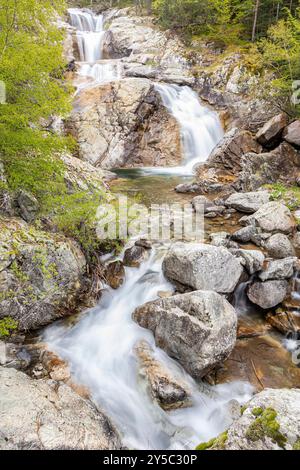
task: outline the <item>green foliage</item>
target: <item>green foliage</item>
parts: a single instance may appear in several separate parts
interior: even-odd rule
[[[251,411],[257,418],[252,422],[246,432],[246,436],[249,440],[256,441],[264,439],[266,436],[272,439],[279,447],[284,448],[287,441],[287,438],[280,431],[280,424],[276,421],[277,413],[273,408],[267,408],[264,410],[258,408]],[[258,412],[256,414],[252,411],[256,410]]]
[[[0,320],[0,338],[9,336],[12,332],[13,331],[17,329],[18,325],[18,324],[15,320],[8,316],[9,317],[4,317],[4,318]]]
[[[287,207],[292,211],[298,209],[300,206],[300,187],[296,186],[286,186],[280,182],[275,184],[271,184],[265,185],[266,189],[270,190],[271,198],[273,200],[282,200]]]
[[[199,444],[196,448],[196,450],[200,450],[216,449],[221,450],[225,448],[225,445],[228,437],[228,433],[227,431],[222,433],[216,438],[212,439],[209,441],[208,442]]]

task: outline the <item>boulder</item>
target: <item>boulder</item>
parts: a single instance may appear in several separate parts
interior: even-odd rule
[[[286,206],[279,202],[273,201],[263,205],[258,211],[248,217],[244,217],[240,220],[246,225],[252,225],[258,227],[265,232],[275,232],[290,233],[296,228],[296,224],[294,219],[290,211]]]
[[[220,143],[213,151],[206,162],[203,164],[199,165],[196,171],[196,181],[203,191],[208,190],[212,184],[216,184],[218,183],[222,185],[234,182],[237,178],[238,173],[241,171],[241,160],[243,155],[250,152],[255,152],[259,153],[261,149],[260,145],[255,141],[250,132],[234,128],[226,134]]]
[[[236,209],[238,211],[251,214],[257,211],[265,204],[269,202],[270,197],[268,191],[255,191],[257,192],[241,193],[235,193],[229,196],[229,198],[225,201],[225,205],[230,208]]]
[[[1,266],[0,297],[0,319],[8,315],[17,321],[20,330],[28,330],[38,328],[60,318],[74,309],[87,290],[86,261],[83,253],[75,242],[60,235],[47,233],[30,227],[19,219],[0,218],[0,254]]]
[[[79,158],[95,166],[107,169],[122,167],[161,166],[177,166],[181,161],[181,147],[180,130],[174,117],[170,115],[162,103],[160,95],[150,80],[134,78],[125,79],[88,88],[78,94],[74,104],[74,109],[66,125],[69,133],[75,137],[79,144]],[[160,139],[163,133],[164,138]]]
[[[284,184],[295,184],[300,175],[300,152],[286,142],[284,142],[278,147],[270,152],[256,153],[248,153],[243,155],[240,163],[241,169],[233,185],[235,190],[240,191],[255,191],[266,184],[275,184],[280,182]]]
[[[265,282],[254,282],[249,288],[247,292],[248,297],[252,303],[256,304],[263,309],[269,309],[274,307],[281,303],[286,298],[288,291],[288,282],[284,280],[270,280]]]
[[[257,250],[253,250],[231,249],[230,251],[237,257],[241,259],[241,264],[246,268],[247,272],[251,275],[261,270],[263,266],[265,260],[265,256],[262,252]]]
[[[283,234],[278,233],[271,236],[266,242],[265,247],[270,257],[278,259],[281,259],[295,256],[295,251],[293,246],[291,242],[287,236]]]
[[[14,369],[0,367],[0,450],[116,450],[121,448],[121,443],[116,431],[108,419],[89,402],[81,398],[69,386],[52,381],[33,380],[23,373]]]
[[[105,278],[108,285],[114,289],[118,289],[123,283],[125,278],[125,270],[124,266],[122,262],[117,260],[108,264],[105,269]]]
[[[136,309],[132,317],[139,325],[152,331],[154,335],[157,346],[165,350],[168,355],[177,360],[194,378],[201,378],[211,369],[226,359],[233,349],[236,339],[237,317],[234,309],[225,298],[212,291],[199,291],[186,294],[176,295],[170,298],[150,302]]]
[[[284,113],[282,113],[276,116],[271,119],[260,129],[256,135],[257,141],[262,145],[267,148],[274,148],[281,140],[284,128],[288,125],[288,116]]]
[[[297,258],[293,257],[288,258],[270,261],[267,266],[266,269],[259,274],[259,278],[263,281],[288,279],[292,277],[294,273],[297,263]]]
[[[65,180],[68,190],[71,193],[78,191],[88,192],[89,193],[102,192],[106,190],[106,187],[104,182],[107,178],[106,172],[100,168],[96,168],[87,162],[68,154],[63,154],[61,157],[65,167],[64,181]]]
[[[300,390],[296,389],[266,389],[253,397],[243,408],[243,413],[229,428],[223,435],[205,444],[200,445],[199,448],[203,449],[220,450],[249,450],[253,451],[264,450],[299,450],[300,442]]]
[[[195,290],[212,290],[221,293],[229,293],[233,292],[238,283],[243,272],[243,269],[240,263],[226,248],[203,244],[187,243],[174,243],[166,255],[163,262],[163,271],[166,277],[170,280]]]
[[[257,234],[257,229],[253,226],[249,225],[251,226],[244,227],[240,229],[232,234],[232,239],[235,241],[242,243],[247,243],[251,241],[253,241],[253,237]]]
[[[148,259],[149,255],[149,249],[147,249],[142,246],[139,246],[135,245],[130,248],[126,249],[124,254],[123,263],[125,266],[132,267],[139,267],[141,263],[142,263]]]
[[[34,221],[37,216],[39,209],[39,204],[36,198],[30,193],[24,190],[20,190],[17,197],[16,201],[18,206],[18,210],[20,215],[26,222],[30,223]]]
[[[284,129],[283,136],[284,140],[293,145],[297,147],[300,147],[300,120],[296,120]]]
[[[175,376],[172,371],[168,369],[166,365],[161,362],[156,358],[153,350],[149,344],[145,341],[141,341],[136,345],[135,350],[140,366],[139,371],[140,375],[146,378],[152,398],[156,400],[161,408],[167,411],[173,409],[187,407],[192,405],[191,398],[191,391],[187,383]]]

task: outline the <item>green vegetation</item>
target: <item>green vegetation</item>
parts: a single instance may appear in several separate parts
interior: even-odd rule
[[[196,448],[196,450],[205,450],[212,449],[212,448],[220,450],[224,449],[226,441],[227,441],[228,435],[227,431],[225,432],[224,432],[217,437],[205,443],[203,443],[199,444]]]
[[[268,184],[263,187],[271,191],[271,200],[282,200],[287,207],[292,211],[300,208],[300,187],[296,186],[286,186],[280,183],[274,184]]]
[[[293,446],[293,450],[300,450],[300,439],[297,439]]]
[[[280,431],[280,424],[276,421],[277,413],[273,408],[267,408],[264,410],[261,408],[253,408],[252,413],[256,418],[250,425],[246,432],[246,436],[249,440],[256,441],[264,439],[266,436],[272,439],[280,447],[284,449],[287,439]]]
[[[4,318],[0,320],[0,338],[6,337],[10,335],[13,331],[17,329],[18,325],[18,323],[10,317],[8,316],[9,317],[4,317]]]

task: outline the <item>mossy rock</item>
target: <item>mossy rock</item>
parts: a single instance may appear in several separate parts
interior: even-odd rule
[[[252,408],[252,414],[257,417],[250,425],[247,430],[245,434],[248,440],[255,441],[262,440],[266,437],[271,438],[273,442],[277,443],[279,447],[284,449],[287,441],[287,437],[280,432],[280,424],[276,421],[277,413],[273,408],[267,408],[264,410],[261,408]]]
[[[220,450],[224,450],[228,435],[227,431],[221,433],[218,437],[214,438],[207,442],[199,444],[196,448],[196,450]]]

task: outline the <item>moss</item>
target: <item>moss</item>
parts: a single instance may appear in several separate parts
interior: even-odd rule
[[[30,279],[29,278],[27,274],[23,272],[21,267],[16,260],[14,260],[10,267],[10,269],[17,279],[21,282],[26,282]]]
[[[264,411],[260,408],[255,408],[252,410],[252,414],[257,417],[251,424],[248,428],[246,432],[246,436],[249,440],[256,441],[264,439],[266,436],[270,438],[277,443],[279,447],[284,448],[286,443],[287,439],[280,431],[280,424],[276,421],[277,413],[273,408],[266,408]]]
[[[293,446],[293,450],[300,450],[300,438],[298,438],[294,444]]]
[[[18,326],[18,324],[15,320],[8,316],[9,317],[4,317],[4,318],[0,320],[0,338],[2,337],[6,337],[10,335],[12,331],[16,330]]]
[[[244,413],[247,408],[247,406],[245,405],[243,406],[242,406],[240,410],[242,416]]]
[[[203,443],[199,444],[196,448],[196,450],[200,450],[216,449],[221,450],[225,448],[225,444],[227,440],[228,436],[228,432],[226,431],[225,431],[217,437],[210,440],[210,441]]]

